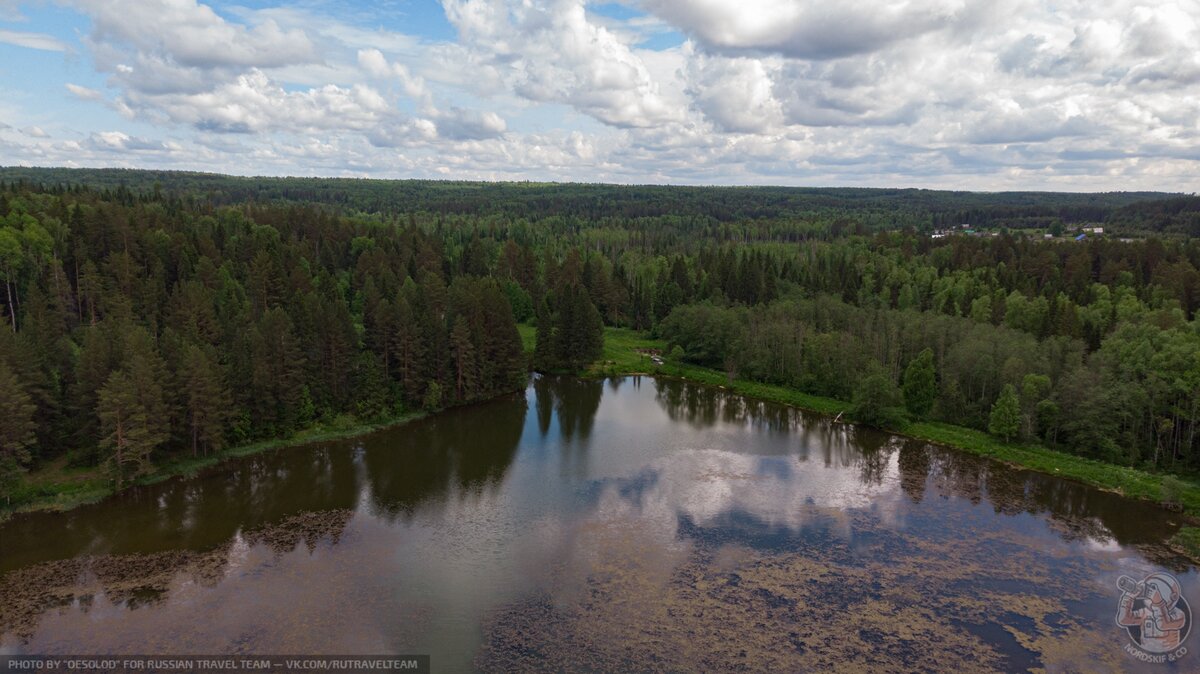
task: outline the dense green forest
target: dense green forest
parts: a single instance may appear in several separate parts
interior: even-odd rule
[[[166,459],[289,434],[308,425],[342,417],[376,419],[474,401],[522,389],[530,362],[523,353],[516,323],[537,324],[536,368],[576,371],[600,356],[602,325],[632,327],[670,340],[674,358],[724,370],[734,376],[855,402],[858,419],[891,427],[910,419],[938,419],[1117,463],[1180,471],[1200,470],[1200,240],[1200,198],[1159,194],[958,193],[911,190],[619,187],[615,186],[242,178],[183,173],[0,169],[0,305],[6,325],[0,334],[0,489],[12,494],[24,471],[55,461],[106,467],[119,487]],[[1101,224],[1139,237],[1042,240],[1021,229],[1048,223]],[[928,236],[929,230],[963,222],[997,226],[996,236]]]
[[[120,199],[148,193],[172,196],[190,205],[224,206],[267,202],[300,205],[318,203],[337,208],[344,214],[402,215],[470,215],[494,221],[551,221],[560,229],[573,230],[641,220],[641,224],[686,235],[699,230],[708,236],[737,240],[779,240],[910,226],[920,231],[968,223],[979,227],[1040,228],[1054,225],[1103,224],[1123,234],[1151,231],[1200,235],[1200,197],[1148,192],[1076,193],[1032,192],[987,193],[917,189],[749,187],[632,186],[514,182],[496,183],[451,181],[284,178],[255,178],[191,172],[114,169],[59,169],[0,167],[0,181],[63,187],[80,185],[113,192]]]

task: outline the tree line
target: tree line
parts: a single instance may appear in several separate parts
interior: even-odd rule
[[[474,268],[469,255],[448,252],[444,241],[418,228],[359,222],[312,208],[282,207],[205,210],[122,200],[89,192],[55,194],[11,191],[0,196],[0,267],[4,276],[3,328],[0,332],[0,489],[8,497],[25,469],[59,459],[78,466],[104,465],[119,489],[170,457],[207,454],[231,445],[286,436],[311,424],[369,420],[476,401],[524,388],[527,368],[512,302],[532,303],[516,272],[502,278]],[[555,295],[532,287],[547,312],[558,310]]]
[[[1157,195],[1038,195],[1032,206],[1020,195],[942,195],[918,191],[667,189],[571,186],[236,179],[198,174],[97,173],[111,184],[88,186],[95,175],[57,171],[64,183],[0,182],[0,320],[0,460],[9,490],[22,470],[60,459],[74,465],[106,465],[125,483],[162,460],[290,434],[315,423],[371,419],[480,400],[523,387],[528,366],[515,324],[536,324],[534,368],[573,372],[602,356],[602,325],[626,326],[664,336],[681,347],[687,360],[845,400],[859,400],[888,419],[933,418],[1031,439],[1112,461],[1196,469],[1196,313],[1200,308],[1200,241],[1177,237],[1053,243],[1022,235],[929,237],[919,231],[939,209],[1058,207],[1128,214]],[[1186,197],[1144,211],[1174,218],[1190,217]],[[1015,397],[1020,427],[1011,431]],[[498,197],[490,210],[478,195]]]
[[[676,307],[659,327],[662,335],[681,349],[684,360],[726,370],[732,376],[788,386],[814,394],[852,401],[861,421],[894,428],[907,421],[932,419],[990,431],[1006,440],[1022,438],[1110,462],[1186,471],[1200,467],[1197,426],[1200,421],[1200,331],[1195,321],[1184,323],[1168,312],[1129,315],[1104,336],[1098,349],[1090,350],[1084,340],[1060,335],[1041,338],[1010,326],[929,311],[856,306],[825,293],[811,298],[791,297],[758,306],[700,303]]]

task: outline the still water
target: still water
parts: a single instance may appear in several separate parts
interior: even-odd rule
[[[220,466],[201,476],[140,488],[98,504],[63,513],[24,515],[0,526],[0,653],[250,653],[431,654],[434,671],[499,670],[998,671],[1195,671],[1200,635],[1184,640],[1191,651],[1175,664],[1143,664],[1125,650],[1131,636],[1116,624],[1119,577],[1166,571],[1178,578],[1192,607],[1200,607],[1200,574],[1164,543],[1182,524],[1166,511],[1073,483],[710,388],[644,377],[591,381],[537,377],[522,396],[492,401],[356,439],[273,451]]]

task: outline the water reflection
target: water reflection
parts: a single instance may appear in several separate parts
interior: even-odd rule
[[[420,504],[446,501],[449,494],[470,494],[497,488],[513,461],[524,428],[527,406],[524,398],[475,406],[422,420],[396,432],[370,436],[365,442],[362,454],[371,502],[375,512],[392,518],[411,515]]]
[[[656,380],[656,400],[670,419],[698,429],[712,429],[724,425],[766,433],[766,442],[760,435],[746,452],[762,452],[773,447],[804,462],[817,458],[825,467],[857,468],[856,486],[880,486],[894,478],[913,504],[921,504],[929,489],[976,504],[989,502],[994,512],[1007,515],[1028,514],[1048,515],[1056,524],[1057,533],[1067,540],[1092,539],[1130,545],[1166,540],[1178,529],[1179,523],[1166,512],[1143,502],[1132,502],[1114,494],[1041,473],[1013,468],[965,453],[938,447],[920,440],[897,437],[870,428],[835,423],[828,417],[746,398],[723,389],[697,386],[681,380]],[[785,446],[774,445],[768,440],[780,433],[789,440]],[[842,486],[839,491],[853,494],[855,486]]]
[[[950,664],[985,643],[1007,653],[986,661],[1001,669],[1025,662],[1011,632],[989,620],[994,605],[1011,625],[1033,634],[1047,621],[1111,621],[1105,593],[1120,565],[1156,566],[1194,575],[1190,564],[1162,545],[1180,526],[1169,513],[1072,482],[1004,466],[984,459],[686,382],[636,377],[604,381],[535,376],[525,395],[460,409],[363,438],[276,451],[234,462],[195,479],[170,481],[69,513],[22,516],[0,526],[0,633],[20,635],[12,648],[104,651],[147,638],[188,639],[198,652],[230,649],[362,652],[432,652],[452,669],[466,669],[486,639],[484,668],[571,669],[569,656],[626,643],[636,653],[641,634],[657,633],[655,644],[684,652],[696,638],[668,631],[673,624],[710,635],[699,653],[725,640],[731,649],[813,648],[830,624],[875,646],[890,640],[896,625],[870,601],[917,621],[929,634],[957,630],[941,652]],[[793,654],[763,653],[784,670],[796,669]],[[709,616],[743,615],[748,622],[708,623]],[[893,652],[915,659],[921,648],[907,643]],[[563,645],[566,660],[553,660],[554,644]],[[695,662],[671,660],[674,669],[691,669]],[[873,625],[863,633],[849,618]]]
[[[547,437],[556,421],[561,439],[566,443],[575,441],[584,446],[592,433],[594,421],[604,393],[602,380],[585,380],[563,377],[535,376],[532,386],[536,402],[539,430],[543,436]],[[619,391],[619,379],[612,379],[617,385],[610,387],[614,395]]]

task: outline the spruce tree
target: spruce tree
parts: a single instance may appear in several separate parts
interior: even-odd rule
[[[540,371],[554,369],[554,355],[555,351],[554,336],[551,313],[547,302],[543,300],[539,307],[536,320],[535,345],[533,364],[535,368]]]
[[[937,395],[936,380],[932,350],[926,348],[914,359],[910,362],[904,372],[902,388],[906,408],[914,419],[925,419],[932,408]]]
[[[475,391],[477,365],[475,357],[475,349],[471,339],[470,331],[466,320],[461,316],[455,320],[450,337],[450,344],[455,371],[455,393],[458,401],[467,401],[473,399]]]
[[[1007,383],[991,409],[988,428],[989,432],[1002,438],[1007,442],[1019,432],[1021,419],[1020,403],[1015,388]]]
[[[555,358],[560,366],[572,370],[582,369],[600,357],[603,352],[603,320],[583,287],[577,284],[564,287],[560,293],[558,313],[555,320],[554,351]]]
[[[229,394],[222,380],[219,369],[199,346],[191,345],[186,350],[180,380],[187,390],[186,414],[191,448],[193,456],[197,455],[202,445],[206,454],[210,451],[219,451],[223,446],[226,426],[232,414]]]
[[[10,367],[0,360],[0,493],[7,503],[13,488],[31,457],[28,449],[35,441],[35,424],[33,418],[36,407]]]

